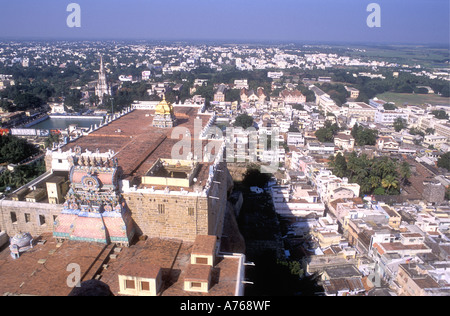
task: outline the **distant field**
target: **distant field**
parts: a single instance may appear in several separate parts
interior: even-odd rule
[[[450,98],[446,98],[433,94],[428,95],[420,94],[414,94],[396,93],[389,92],[378,95],[377,94],[377,98],[389,102],[395,103],[398,107],[406,104],[411,105],[421,105],[427,103],[434,105],[450,105]]]
[[[421,46],[401,45],[384,45],[379,46],[374,46],[364,47],[366,52],[354,52],[353,55],[378,60],[386,60],[400,64],[406,64],[411,65],[420,64],[426,67],[448,67],[447,61],[450,59],[448,48],[442,48]]]

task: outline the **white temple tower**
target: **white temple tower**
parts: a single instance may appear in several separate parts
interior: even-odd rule
[[[98,96],[101,104],[103,103],[104,96],[107,95],[111,95],[111,89],[109,85],[108,84],[102,56],[100,56],[100,65],[99,76],[95,91],[96,96]]]

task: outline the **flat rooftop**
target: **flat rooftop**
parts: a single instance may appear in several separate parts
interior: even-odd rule
[[[239,281],[240,259],[235,256],[217,256],[215,265],[211,270],[211,287],[208,293],[184,292],[184,278],[188,271],[193,244],[177,240],[150,238],[144,241],[139,241],[127,248],[121,248],[103,244],[72,241],[66,241],[59,245],[50,233],[37,238],[46,241],[43,245],[37,244],[29,251],[21,254],[20,258],[15,260],[10,255],[9,247],[0,252],[0,295],[68,296],[72,290],[66,283],[73,270],[67,269],[69,264],[74,263],[79,265],[83,281],[95,278],[108,285],[115,296],[119,296],[119,282],[118,275],[127,270],[134,271],[138,277],[140,270],[133,268],[137,266],[159,267],[162,273],[163,285],[158,295],[163,296],[234,296]],[[141,277],[146,277],[147,270]],[[112,259],[111,254],[116,256]]]
[[[132,180],[143,177],[159,158],[172,158],[172,149],[183,140],[187,140],[186,135],[175,133],[172,140],[172,132],[177,128],[185,128],[189,130],[191,143],[190,152],[195,153],[194,146],[198,143],[203,151],[207,144],[211,146],[213,155],[217,154],[215,149],[220,147],[222,140],[200,141],[194,132],[200,133],[211,118],[211,114],[198,113],[199,107],[175,106],[174,111],[178,124],[173,128],[161,128],[152,126],[155,110],[135,110],[102,127],[97,130],[70,143],[63,147],[62,151],[74,150],[79,146],[83,152],[87,151],[104,153],[113,151],[123,172],[122,179]],[[197,185],[204,185],[208,177],[210,162],[200,163]],[[200,121],[201,130],[195,131],[196,120]],[[187,156],[188,153],[180,152],[180,155]],[[199,159],[204,158],[202,155]]]

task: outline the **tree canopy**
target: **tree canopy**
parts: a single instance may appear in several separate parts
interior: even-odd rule
[[[400,132],[402,130],[407,128],[408,126],[408,125],[405,119],[398,117],[394,122],[394,124],[393,125],[396,132]]]
[[[353,151],[348,157],[344,157],[339,153],[336,157],[332,156],[329,164],[336,176],[348,178],[352,183],[360,184],[361,190],[361,194],[392,195],[396,195],[400,194],[401,185],[406,185],[412,174],[408,163],[400,163],[387,157],[378,157],[370,160],[366,155],[359,156]]]
[[[337,133],[339,130],[339,128],[337,124],[333,124],[329,121],[327,121],[324,127],[319,129],[315,132],[315,135],[319,141],[323,143],[327,143],[334,142],[334,138]]]
[[[37,148],[23,139],[10,135],[0,135],[0,163],[11,163],[15,164],[20,162],[29,157],[39,152]]]
[[[6,170],[0,174],[0,192],[4,192],[9,187],[11,192],[12,191],[28,183],[45,172],[45,164],[42,160],[28,165],[23,165],[16,167],[14,171]]]
[[[245,129],[246,129],[253,126],[254,121],[252,117],[245,113],[246,114],[244,114],[237,116],[234,125],[236,127],[241,127]]]
[[[450,171],[450,152],[447,152],[438,159],[438,164],[437,162],[438,167],[448,169],[446,170]]]
[[[432,111],[432,114],[438,119],[447,120],[449,119],[449,115],[443,110],[434,110],[436,111]]]
[[[356,124],[355,125],[352,129],[351,135],[355,138],[355,141],[358,146],[373,146],[377,143],[376,142],[378,135],[378,131],[367,128],[362,127],[364,126],[358,126],[360,125]]]

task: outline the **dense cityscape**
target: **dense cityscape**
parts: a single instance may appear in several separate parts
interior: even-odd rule
[[[448,47],[437,45],[250,43],[226,41],[0,40],[0,295],[77,296],[88,295],[145,296],[450,296],[450,60]]]

